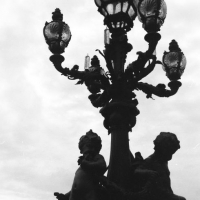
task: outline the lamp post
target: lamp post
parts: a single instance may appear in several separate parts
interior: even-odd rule
[[[142,90],[149,99],[153,95],[161,97],[169,97],[177,93],[177,92],[182,83],[178,81],[183,73],[186,63],[186,59],[174,39],[170,45],[169,52],[165,52],[163,58],[163,63],[156,60],[156,56],[153,53],[161,36],[158,32],[165,19],[167,10],[165,0],[95,0],[98,10],[104,17],[104,23],[107,27],[104,33],[105,37],[105,50],[99,53],[104,57],[106,62],[107,72],[101,67],[98,57],[94,56],[91,60],[90,66],[90,57],[86,55],[85,62],[85,66],[83,71],[79,71],[79,66],[75,65],[72,69],[62,67],[62,63],[65,58],[61,55],[71,39],[71,33],[68,25],[62,21],[63,17],[59,9],[56,9],[53,13],[52,22],[46,24],[44,28],[44,36],[48,45],[50,50],[53,54],[50,58],[57,70],[64,75],[73,80],[78,79],[78,84],[85,84],[90,92],[89,99],[94,107],[101,108],[100,112],[104,118],[104,125],[111,136],[111,145],[110,160],[107,178],[120,186],[128,189],[130,184],[130,168],[131,164],[128,135],[136,123],[136,117],[139,113],[137,106],[138,102],[135,95],[134,90]],[[128,43],[127,32],[133,28],[133,22],[137,15],[147,33],[144,39],[148,42],[149,46],[147,52],[138,52],[138,58],[125,68],[126,54],[132,50],[132,45]],[[155,86],[140,81],[153,71],[156,64],[162,64],[167,76],[170,80],[168,90],[164,84],[159,84]]]

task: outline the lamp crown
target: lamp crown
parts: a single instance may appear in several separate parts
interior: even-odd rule
[[[177,44],[176,40],[172,40],[169,45],[169,50],[172,52],[181,52],[181,49],[179,47],[178,42]]]
[[[53,14],[52,17],[53,21],[63,21],[63,15],[60,10],[59,8],[56,8],[54,12],[51,13]]]
[[[98,67],[96,66],[100,67],[100,62],[97,56],[95,54],[91,60],[91,66],[95,66]]]

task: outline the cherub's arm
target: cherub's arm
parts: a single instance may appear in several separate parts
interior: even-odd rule
[[[56,192],[55,191],[54,196],[57,196],[55,197],[59,200],[69,200],[70,195],[71,193],[71,191],[67,192],[69,193],[64,194]]]
[[[151,170],[147,169],[137,168],[134,173],[136,177],[139,177],[147,179],[153,179],[157,177],[158,176],[158,172]]]
[[[99,154],[97,154],[94,158],[93,160],[89,160],[83,159],[81,163],[81,166],[84,170],[84,168],[86,169],[95,170],[95,172],[99,172],[103,174],[104,174],[107,169],[106,164],[106,163],[103,156]]]

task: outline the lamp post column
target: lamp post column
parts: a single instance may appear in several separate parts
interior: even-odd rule
[[[109,180],[113,181],[118,185],[123,188],[128,188],[129,184],[130,170],[130,161],[129,138],[128,133],[135,124],[136,120],[136,116],[139,112],[136,107],[137,103],[137,100],[132,101],[132,91],[129,87],[124,76],[124,66],[126,59],[126,54],[132,49],[132,45],[127,42],[127,36],[124,34],[113,34],[110,44],[106,46],[105,55],[107,59],[111,60],[113,64],[114,76],[114,80],[109,92],[112,99],[109,103],[100,110],[101,114],[105,117],[104,125],[108,130],[111,135],[111,145],[110,160],[108,172],[108,176]]]
[[[105,118],[104,122],[104,126],[108,129],[111,134],[111,144],[110,159],[108,172],[108,176],[109,180],[113,181],[118,185],[123,188],[128,189],[130,185],[130,171],[131,159],[129,147],[129,138],[128,134],[131,129],[135,125],[136,121],[136,117],[139,113],[138,109],[136,108],[137,104],[137,100],[130,100],[122,99],[130,92],[126,87],[122,92],[123,84],[118,87],[116,84],[117,90],[119,96],[115,98],[108,104],[102,108],[100,112]]]
[[[111,145],[110,160],[108,174],[108,179],[114,182],[123,188],[128,188],[129,184],[130,170],[130,157],[128,131],[129,133],[127,126],[119,123],[123,119],[123,115],[118,112],[114,112],[110,118],[113,124],[111,126],[112,131],[111,132]]]

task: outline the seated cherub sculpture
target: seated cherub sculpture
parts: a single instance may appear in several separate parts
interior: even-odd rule
[[[136,169],[134,173],[135,180],[134,180],[137,191],[143,191],[147,194],[138,199],[145,200],[186,200],[185,198],[174,194],[171,187],[170,174],[168,167],[168,161],[172,160],[172,156],[180,147],[180,143],[175,134],[167,132],[161,132],[154,141],[154,153],[147,158],[143,160],[139,166]]]
[[[78,161],[78,165],[80,165],[75,174],[75,175],[71,191],[66,194],[54,193],[58,200],[99,200],[99,190],[101,190],[101,188],[99,184],[98,177],[103,175],[106,171],[107,170],[106,163],[103,156],[99,154],[100,151],[102,146],[101,142],[101,138],[95,133],[91,130],[90,131],[80,138],[79,145],[80,153],[83,155],[79,157]]]
[[[101,181],[105,188],[109,191],[116,194],[122,198],[120,199],[133,200],[186,200],[185,198],[174,194],[171,187],[170,173],[168,167],[168,161],[172,160],[172,156],[180,147],[180,143],[175,134],[167,132],[161,132],[154,141],[155,146],[154,148],[155,152],[144,160],[139,152],[136,153],[135,158],[131,155],[132,165],[132,172],[131,176],[132,180],[131,186],[129,190],[120,187],[114,183],[106,179]]]

